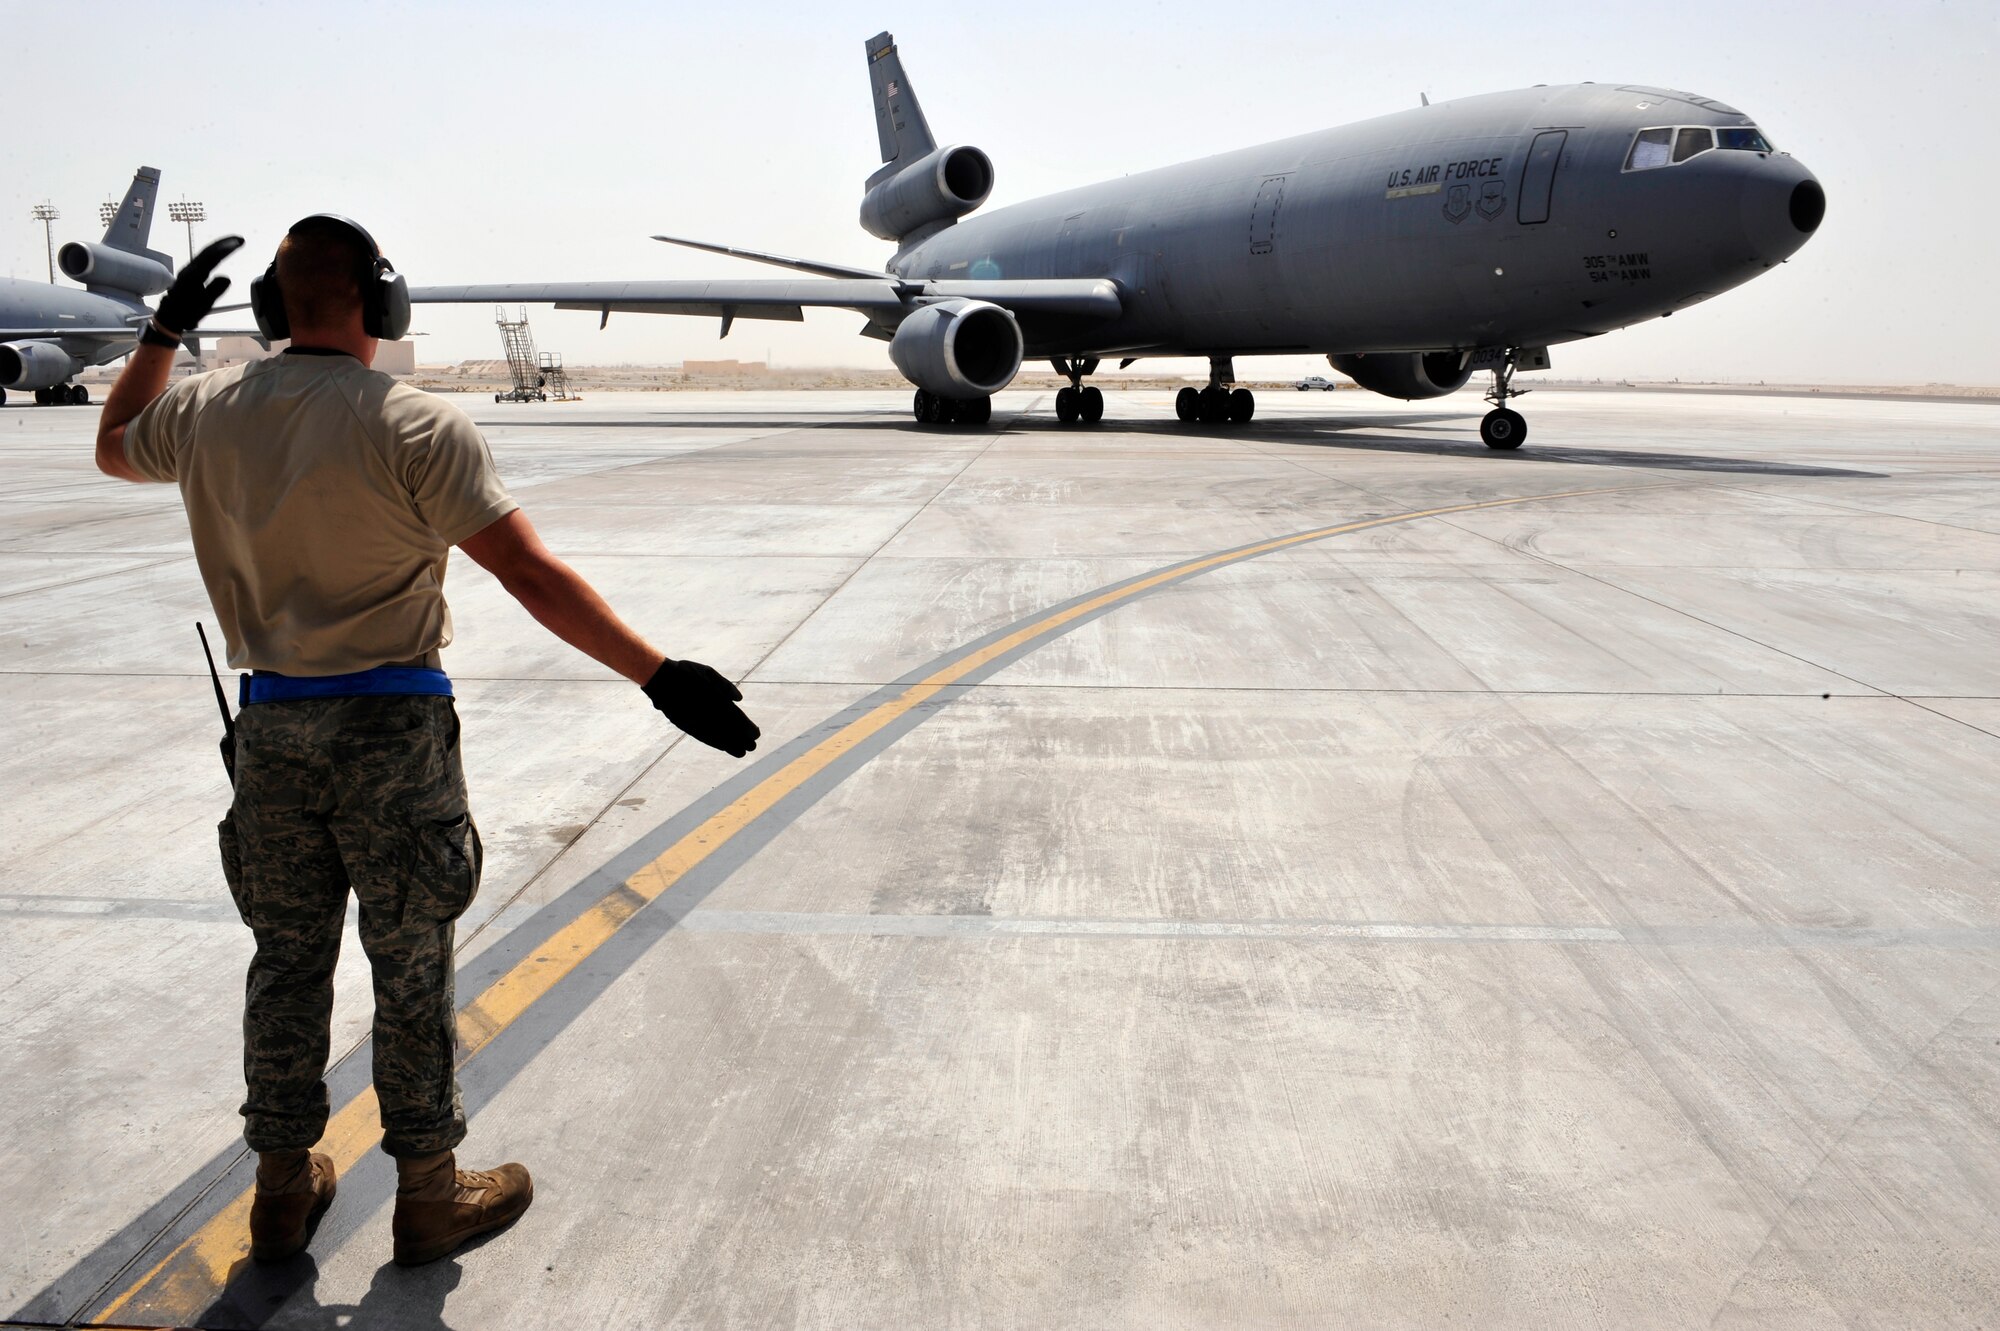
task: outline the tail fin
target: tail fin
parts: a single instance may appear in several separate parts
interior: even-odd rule
[[[171,272],[175,266],[172,256],[148,248],[160,177],[159,169],[142,166],[137,170],[120,206],[105,232],[102,243],[105,247],[142,256],[163,264]]]
[[[866,42],[883,168],[869,178],[870,187],[933,151],[936,146],[919,103],[904,72],[891,34],[884,31]]]

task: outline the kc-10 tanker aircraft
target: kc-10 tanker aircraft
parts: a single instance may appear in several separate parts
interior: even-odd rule
[[[502,284],[417,288],[415,302],[549,302],[561,309],[719,316],[725,337],[736,318],[800,321],[805,306],[855,309],[916,389],[914,412],[921,423],[981,423],[1025,359],[1045,359],[1070,380],[1054,404],[1063,423],[1099,421],[1104,397],[1084,380],[1107,358],[1207,356],[1209,386],[1182,390],[1175,406],[1182,421],[1248,422],[1255,408],[1250,391],[1234,386],[1236,356],[1318,352],[1364,388],[1404,400],[1445,396],[1483,369],[1493,376],[1480,436],[1491,449],[1518,448],[1526,422],[1508,406],[1515,372],[1548,367],[1548,348],[1675,312],[1744,282],[1794,254],[1821,223],[1826,201],[1819,182],[1737,110],[1705,96],[1634,85],[1543,86],[1440,103],[1044,197],[968,219],[992,193],[994,167],[978,147],[936,145],[888,32],[866,42],[883,166],[868,179],[859,214],[864,230],[898,247],[882,273],[666,236],[655,239],[799,270],[812,279]]]
[[[0,279],[0,405],[5,403],[7,389],[33,390],[37,405],[82,405],[89,401],[86,387],[68,382],[82,368],[116,359],[132,351],[139,328],[152,314],[141,298],[168,289],[175,267],[172,256],[147,248],[159,181],[157,169],[141,166],[99,243],[69,242],[61,247],[57,260],[64,274],[86,284],[86,290],[22,279]]]

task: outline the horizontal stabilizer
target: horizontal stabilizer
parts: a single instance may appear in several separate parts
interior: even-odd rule
[[[127,325],[120,327],[79,327],[75,326],[23,328],[0,328],[0,342],[24,340],[49,340],[67,337],[88,337],[95,338],[118,337],[136,337],[136,326]]]
[[[797,270],[825,277],[881,280],[885,276],[883,272],[786,256],[665,235],[653,235],[654,240],[679,246]]]

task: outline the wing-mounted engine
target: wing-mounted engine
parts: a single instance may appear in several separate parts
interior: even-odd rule
[[[1445,396],[1463,387],[1472,373],[1470,356],[1456,351],[1421,353],[1333,354],[1328,356],[1329,364],[1365,389],[1383,395],[1406,400],[1421,400]]]
[[[151,256],[157,252],[135,253],[96,243],[71,241],[62,246],[58,253],[58,264],[65,275],[84,284],[92,291],[108,289],[136,296],[146,296],[166,290],[173,278],[171,262],[163,263]]]
[[[40,389],[63,383],[81,368],[81,364],[55,344],[48,342],[17,342],[0,345],[0,388],[19,389]]]
[[[948,224],[978,208],[990,195],[994,181],[993,166],[985,153],[976,147],[959,145],[942,147],[870,184],[860,208],[860,225],[871,234],[884,240],[901,241],[924,229]]]
[[[920,307],[901,322],[890,341],[889,355],[900,372],[915,385],[946,399],[965,400],[988,396],[1006,387],[1016,375],[1023,360],[1024,340],[1012,314],[1000,306],[984,301],[950,300]]]

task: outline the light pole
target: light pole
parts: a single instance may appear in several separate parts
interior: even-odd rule
[[[52,223],[60,217],[59,211],[45,200],[32,208],[32,216],[44,225],[48,256],[48,265],[49,283],[54,284],[54,265],[52,231]]]
[[[189,201],[184,198],[178,202],[170,202],[168,206],[170,220],[187,224],[189,260],[193,259],[192,224],[205,220],[204,204],[198,201]]]
[[[116,200],[106,200],[98,206],[100,225],[108,229],[117,216],[121,206],[120,202]]]

